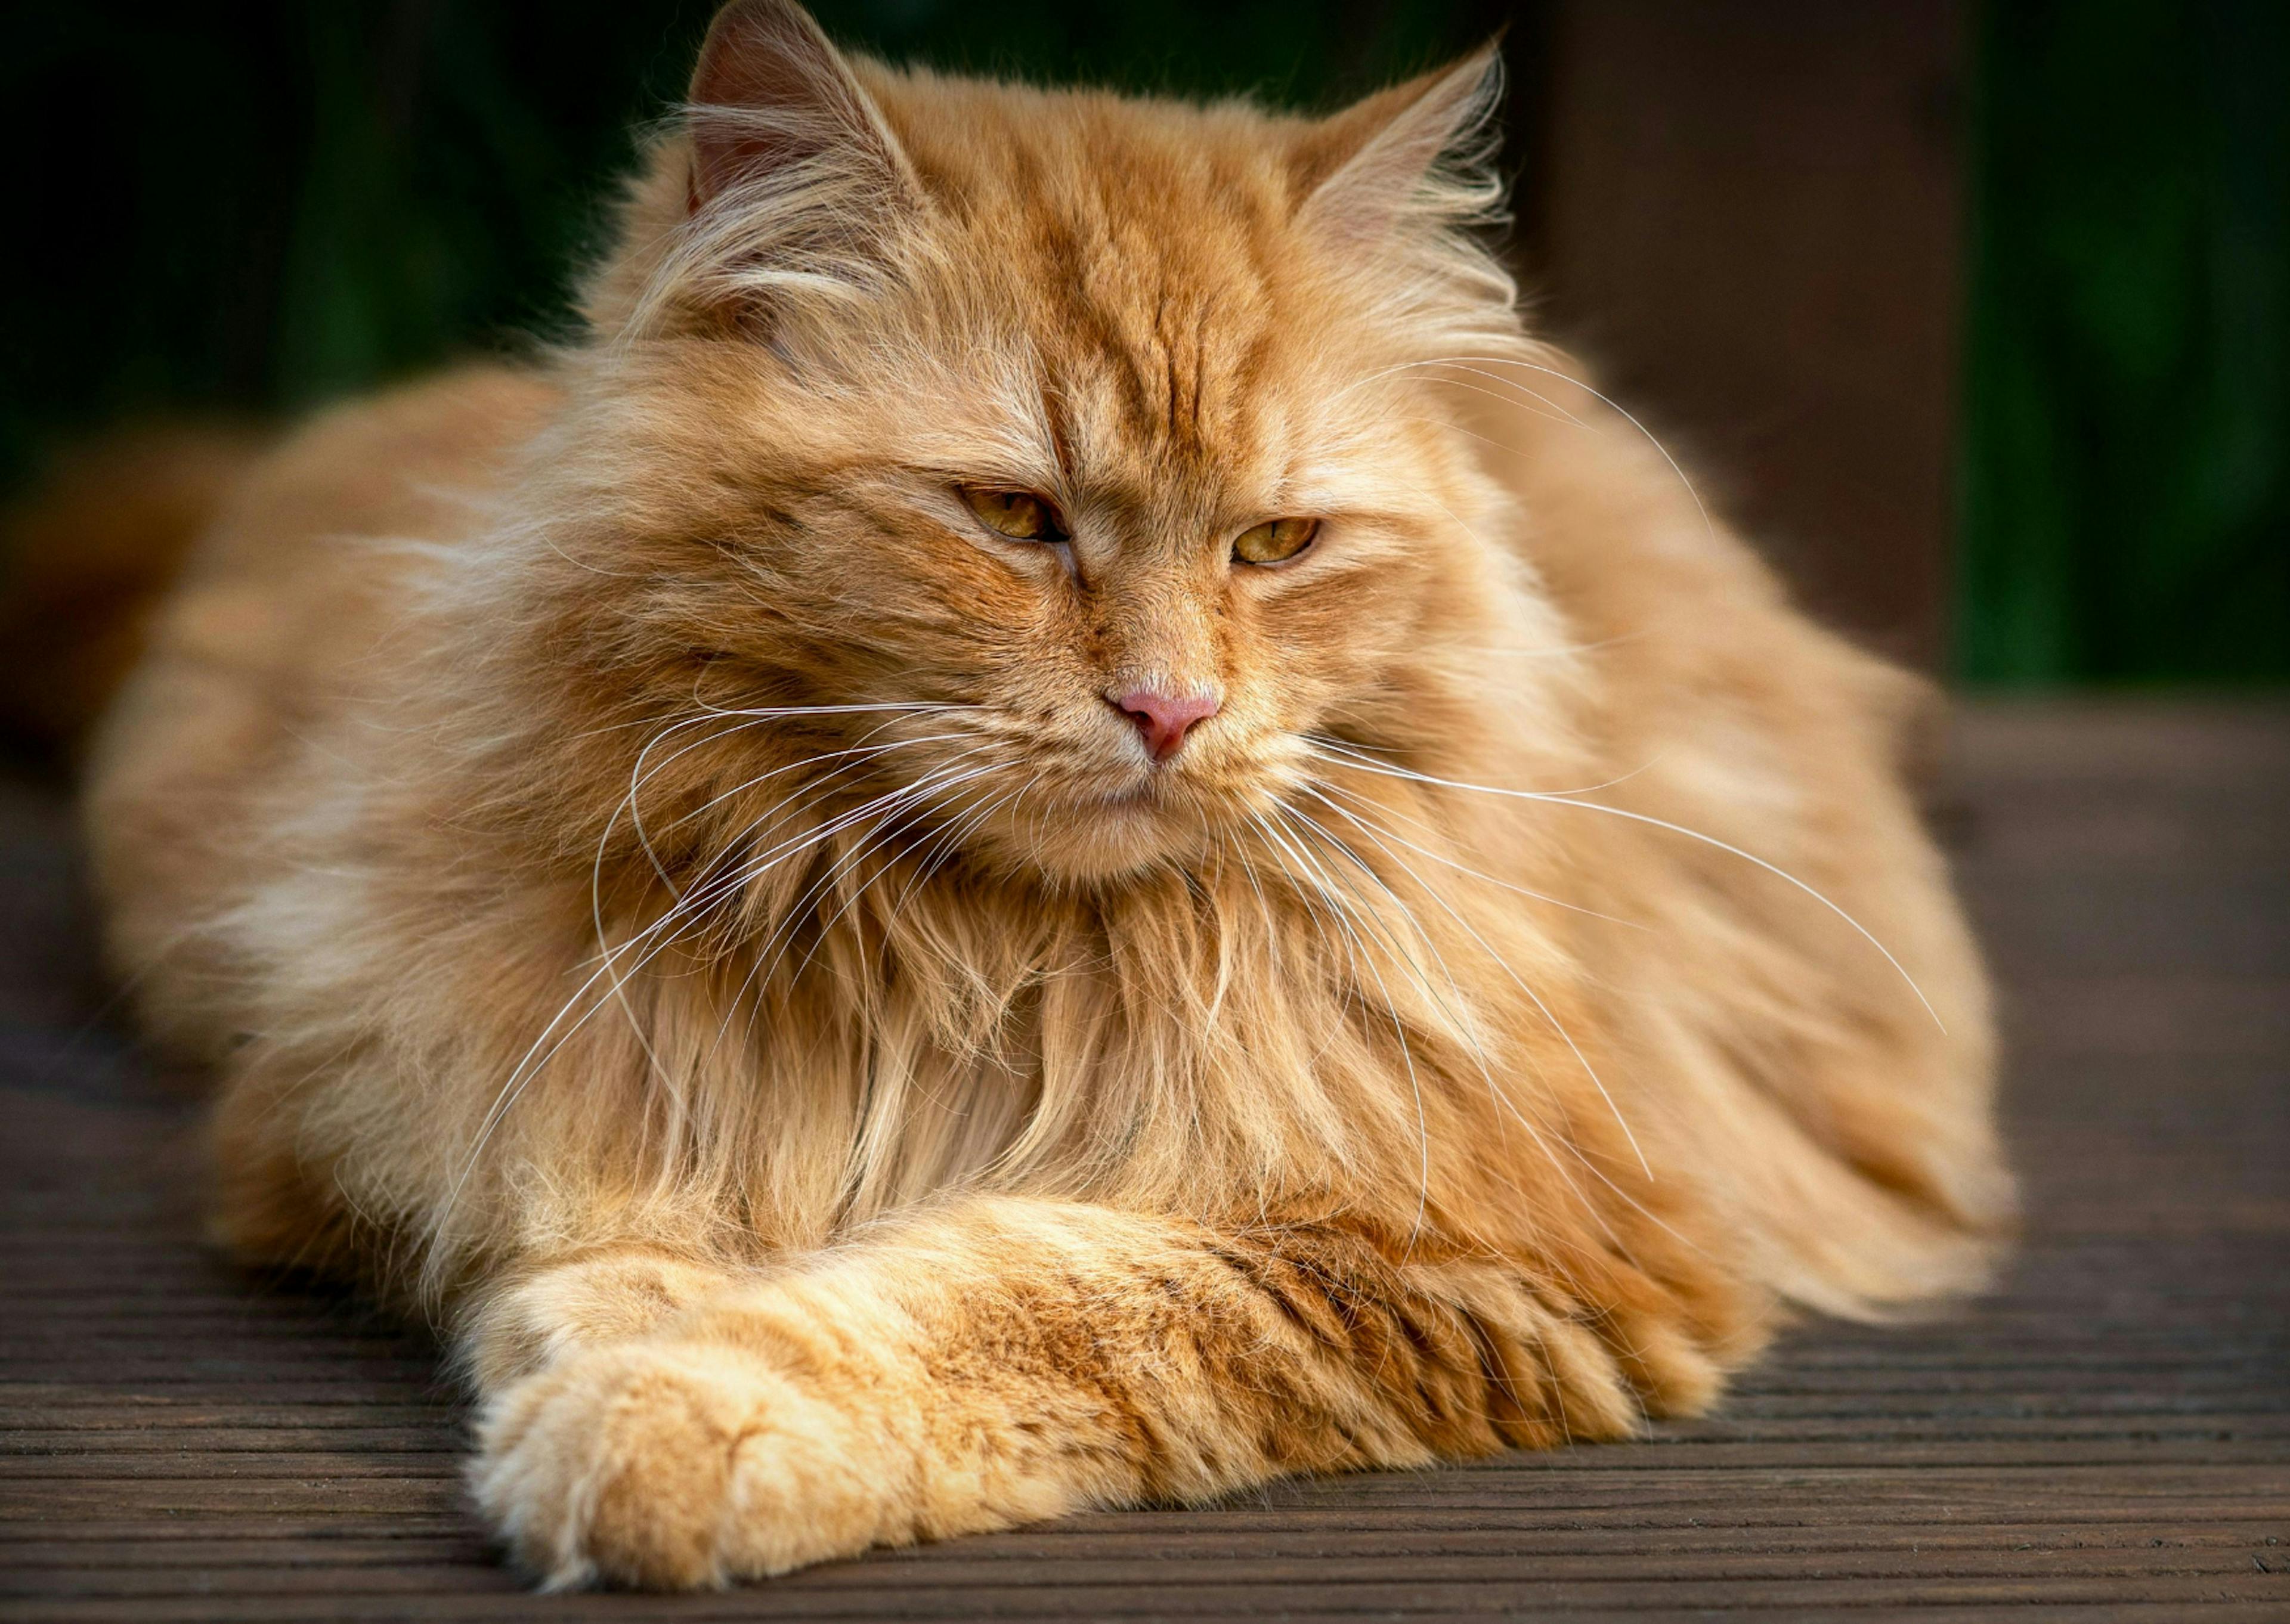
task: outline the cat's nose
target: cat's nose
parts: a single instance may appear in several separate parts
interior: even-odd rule
[[[1221,700],[1213,694],[1174,695],[1148,687],[1108,694],[1109,700],[1135,724],[1153,760],[1167,761],[1177,753],[1191,726],[1218,713]]]

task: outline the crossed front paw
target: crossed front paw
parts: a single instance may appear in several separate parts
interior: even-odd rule
[[[640,1340],[576,1351],[507,1388],[484,1410],[471,1483],[480,1508],[518,1559],[552,1589],[609,1583],[655,1588],[709,1588],[864,1550],[895,1524],[896,1473],[863,1444],[852,1417],[777,1372],[753,1353],[699,1340]]]

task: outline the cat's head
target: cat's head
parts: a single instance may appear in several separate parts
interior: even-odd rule
[[[698,65],[685,129],[658,149],[628,209],[625,243],[589,290],[593,344],[581,419],[617,576],[649,583],[618,596],[621,645],[704,663],[716,703],[778,712],[843,795],[1065,881],[1101,881],[1193,855],[1264,813],[1310,777],[1317,734],[1397,742],[1525,696],[1490,693],[1479,646],[1516,636],[1537,607],[1527,568],[1496,536],[1517,528],[1469,422],[1470,393],[1501,394],[1522,340],[1508,276],[1469,235],[1499,196],[1485,165],[1498,60],[1489,50],[1322,120],[940,76],[841,57],[799,7],[743,0],[718,16]]]

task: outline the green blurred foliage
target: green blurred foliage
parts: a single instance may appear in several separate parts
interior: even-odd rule
[[[2014,0],[1986,12],[1979,66],[1958,668],[1972,682],[2004,684],[2290,677],[2290,6],[2278,0]]]
[[[564,0],[548,7],[425,0],[282,0],[189,5],[116,0],[12,9],[0,61],[0,150],[9,153],[17,252],[0,257],[0,287],[12,327],[0,358],[0,483],[20,472],[44,444],[129,414],[193,407],[287,412],[480,346],[509,347],[562,328],[568,272],[597,244],[601,201],[632,155],[632,132],[675,103],[713,0]],[[1501,9],[1464,0],[1178,0],[1083,7],[1048,0],[819,0],[813,10],[839,41],[950,68],[1210,94],[1258,87],[1275,99],[1322,106],[1477,43]]]

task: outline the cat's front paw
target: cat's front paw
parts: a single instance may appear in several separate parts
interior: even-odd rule
[[[478,1505],[519,1559],[553,1589],[604,1582],[657,1588],[712,1588],[863,1550],[883,1536],[887,1485],[861,1456],[848,1418],[773,1371],[754,1355],[708,1342],[643,1340],[580,1351],[513,1385],[485,1408],[472,1480]]]

